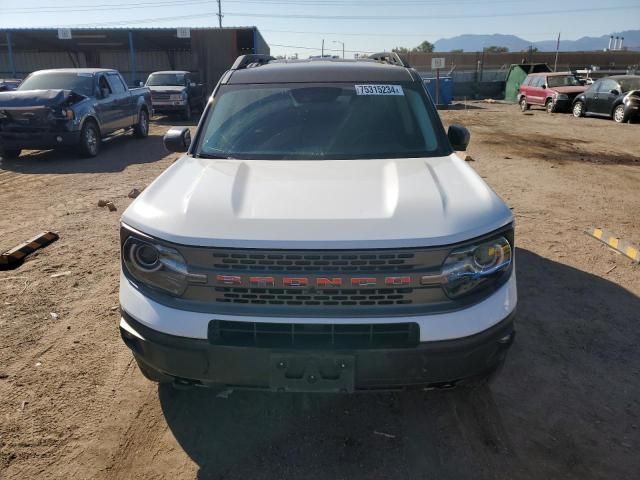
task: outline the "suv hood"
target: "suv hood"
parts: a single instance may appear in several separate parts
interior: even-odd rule
[[[588,86],[566,86],[564,87],[552,87],[551,89],[559,93],[570,94],[576,94],[581,93],[588,89]]]
[[[513,221],[510,209],[465,162],[455,155],[447,157],[429,158],[368,160],[283,161],[263,160],[214,160],[184,156],[160,176],[131,204],[121,218],[124,223],[144,233],[179,244],[203,246],[274,248],[368,248],[444,245],[466,240],[485,234]]]
[[[184,91],[185,91],[186,87],[182,86],[151,86],[147,88],[149,88],[151,92],[162,93],[180,93]]]
[[[0,108],[14,108],[37,107],[48,107],[61,105],[70,99],[74,100],[78,100],[85,97],[70,90],[64,90],[59,89],[55,90],[20,90],[0,92]]]

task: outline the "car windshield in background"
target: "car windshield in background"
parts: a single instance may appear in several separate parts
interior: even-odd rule
[[[224,86],[217,95],[212,112],[208,116],[199,145],[198,155],[247,159],[350,159],[373,158],[404,158],[441,155],[448,153],[438,139],[433,120],[434,113],[427,106],[425,91],[411,84],[391,85],[357,85],[353,84],[320,84],[300,86],[292,84],[276,85]]]
[[[93,74],[87,73],[53,72],[32,75],[23,81],[17,89],[21,91],[26,90],[56,90],[60,89],[73,91],[84,96],[91,96],[93,93]]]
[[[619,82],[623,93],[635,90],[640,90],[640,77],[633,78],[629,78],[619,79]]]
[[[154,74],[149,77],[146,84],[148,86],[185,86],[185,74],[181,73],[177,74],[168,74]]]
[[[548,87],[551,88],[556,87],[577,86],[581,86],[583,85],[577,77],[570,75],[564,76],[548,76]]]

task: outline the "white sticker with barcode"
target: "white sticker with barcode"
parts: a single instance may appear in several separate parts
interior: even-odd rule
[[[402,86],[398,85],[393,85],[382,84],[378,85],[355,85],[356,93],[358,95],[384,95],[403,96],[404,94]]]

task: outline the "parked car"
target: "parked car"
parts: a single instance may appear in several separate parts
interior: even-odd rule
[[[22,81],[22,79],[0,79],[0,92],[5,91],[15,90],[20,84]]]
[[[191,119],[192,110],[195,109],[203,110],[206,102],[204,85],[195,82],[192,74],[187,71],[159,71],[151,74],[147,79],[146,86],[150,87],[154,112],[169,114],[178,112],[182,114],[183,118],[187,120]]]
[[[608,117],[619,123],[623,123],[640,117],[640,76],[634,75],[620,75],[599,79],[586,91],[575,99],[573,105],[573,116],[578,117],[589,115]]]
[[[571,72],[545,72],[529,74],[520,87],[518,96],[518,100],[520,107],[523,112],[529,109],[531,105],[537,105],[544,106],[548,113],[563,111],[570,111],[574,98],[585,91],[587,87],[584,84],[578,77]]]
[[[0,92],[0,155],[4,158],[17,158],[23,149],[49,149],[66,146],[76,147],[83,155],[93,157],[99,153],[102,139],[118,131],[131,130],[136,137],[143,138],[148,135],[151,106],[150,90],[146,87],[129,89],[118,71],[107,69],[58,69],[37,71],[28,76],[15,91]]]
[[[281,62],[264,55],[244,55],[222,76],[192,141],[187,127],[170,129],[164,140],[168,151],[187,152],[142,192],[121,217],[120,333],[142,371],[151,380],[176,384],[292,391],[347,392],[405,388],[439,388],[481,384],[501,366],[514,337],[514,318],[517,299],[514,263],[514,214],[474,170],[454,152],[466,150],[470,133],[461,125],[450,125],[447,134],[418,72],[404,65],[398,55],[388,53],[351,61],[328,59]]]

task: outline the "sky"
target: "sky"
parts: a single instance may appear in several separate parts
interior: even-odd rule
[[[569,40],[587,36],[599,36],[625,30],[640,28],[640,0],[565,0],[553,2],[520,0],[221,0],[224,27],[257,26],[270,47],[272,55],[291,55],[295,53],[304,56],[320,54],[323,38],[326,53],[342,54],[343,42],[347,59],[355,53],[370,53],[387,50],[397,46],[414,47],[426,39],[430,42],[463,34],[513,34],[531,41],[555,39],[560,31],[563,39]],[[217,0],[43,0],[0,0],[0,30],[4,27],[81,27],[120,26],[205,27],[218,26]]]

